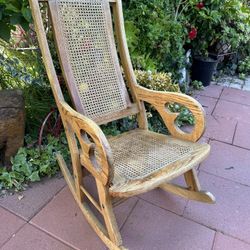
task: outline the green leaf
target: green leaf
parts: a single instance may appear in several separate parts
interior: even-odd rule
[[[5,172],[0,175],[0,180],[9,181],[10,179],[10,174],[7,172]]]
[[[28,23],[31,23],[32,22],[32,18],[31,11],[28,7],[22,7],[22,10],[21,11],[23,16]]]
[[[1,6],[0,9],[0,20],[2,20],[3,16],[3,12],[4,10]]]
[[[19,13],[17,13],[13,15],[10,17],[10,24],[14,25],[19,24],[22,22],[22,18],[23,18],[21,14]]]
[[[0,170],[0,175],[5,172],[6,172],[6,168],[3,168],[1,165]]]
[[[19,181],[19,182],[23,182],[25,179],[25,177],[19,173],[14,171],[9,173],[11,177]]]
[[[26,31],[30,30],[29,29],[29,22],[28,22],[23,18],[22,18],[19,24],[20,24],[22,28]]]
[[[27,155],[25,148],[20,148],[18,152],[15,157],[11,159],[12,166],[12,170],[18,170],[20,166],[25,164],[26,163],[26,159]]]
[[[9,189],[7,188],[12,188],[14,186],[11,176],[8,172],[3,173],[1,176],[0,174],[0,179],[5,187],[5,188]]]
[[[35,181],[39,181],[40,180],[39,173],[40,172],[36,171],[34,172],[28,177],[30,181],[35,182]]]
[[[24,163],[20,169],[26,176],[29,176],[32,172],[32,167],[31,163],[27,162],[25,164]]]
[[[40,172],[46,174],[48,171],[50,165],[48,164],[50,163],[46,164],[45,164],[40,167]]]
[[[127,41],[129,48],[133,50],[135,45],[137,44],[139,38],[138,35],[139,30],[136,27],[132,21],[125,21],[125,25],[126,35]]]
[[[1,30],[0,34],[0,38],[1,38],[6,41],[9,42],[11,29],[12,27],[8,25],[4,22],[0,21],[0,32]]]
[[[7,3],[9,4],[6,4],[6,10],[9,10],[17,13],[21,11],[15,6],[11,3]]]

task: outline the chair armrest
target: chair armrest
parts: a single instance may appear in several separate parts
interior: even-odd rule
[[[182,139],[195,142],[201,137],[204,132],[205,128],[205,112],[200,103],[193,98],[187,95],[179,93],[173,92],[166,92],[150,90],[138,85],[135,87],[137,98],[141,101],[147,102],[154,106],[154,108],[158,111],[162,118],[165,124],[172,136]],[[185,133],[176,125],[175,121],[179,113],[173,113],[168,110],[167,105],[170,103],[177,103],[183,105],[191,111],[195,118],[195,124],[193,130],[189,133]]]
[[[65,130],[72,158],[72,154],[80,154],[80,161],[81,165],[85,167],[93,176],[97,178],[105,185],[109,184],[113,178],[113,170],[112,166],[113,160],[111,149],[107,140],[105,136],[100,128],[94,121],[83,115],[77,112],[73,109],[64,101],[60,101],[58,106],[61,115]],[[79,143],[81,150],[78,149]],[[77,143],[76,137],[79,141]]]

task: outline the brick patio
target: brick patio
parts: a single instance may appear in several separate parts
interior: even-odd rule
[[[216,205],[209,205],[185,200],[160,190],[156,190],[130,199],[116,207],[115,211],[124,241],[124,245],[132,250],[207,250],[211,249],[218,250],[250,250],[250,92],[221,86],[211,85],[204,90],[198,92],[194,95],[202,104],[207,112],[207,129],[203,140],[208,141],[211,146],[211,153],[209,158],[199,166],[199,176],[203,188],[213,193],[216,197],[217,201]],[[27,250],[31,249],[42,250],[61,250],[68,249],[93,250],[106,249],[102,243],[88,225],[83,217],[64,182],[63,178],[54,178],[36,184],[31,188],[24,192],[22,200],[16,195],[0,198],[0,248],[4,250]],[[91,180],[87,179],[87,184],[92,185]],[[176,181],[182,183],[182,178]]]

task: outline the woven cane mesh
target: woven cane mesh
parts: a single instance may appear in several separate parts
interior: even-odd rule
[[[93,119],[98,118],[126,109],[127,107],[126,99],[122,91],[125,87],[120,70],[117,54],[114,53],[115,47],[109,5],[106,0],[57,0],[58,18],[60,27],[63,34],[63,41],[67,56],[72,72],[76,87],[85,115]]]
[[[110,140],[110,145],[113,153],[114,161],[113,168],[114,166],[114,179],[120,179],[132,180],[144,178],[168,165],[186,157],[190,157],[190,154],[200,146],[200,144],[185,142],[178,140],[168,136],[162,135],[147,131],[139,130],[134,131]]]

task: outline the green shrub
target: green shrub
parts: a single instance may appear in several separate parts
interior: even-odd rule
[[[124,1],[123,0],[126,36],[133,64],[135,68],[145,70],[154,70],[173,73],[173,79],[179,79],[179,71],[185,64],[185,51],[183,47],[185,40],[185,30],[180,22],[175,19],[175,13],[174,6],[170,1],[162,0],[128,0]]]
[[[187,41],[191,46],[195,55],[208,56],[208,53],[218,54],[225,53],[218,48],[222,45],[226,45],[233,51],[237,50],[241,46],[249,41],[250,41],[250,8],[246,5],[247,1],[237,0],[210,0],[202,1],[186,0],[188,1],[181,0],[181,4],[180,9],[182,9],[182,14],[180,19],[188,30],[189,39]]]
[[[247,57],[243,60],[239,62],[239,64],[238,69],[239,73],[244,74],[250,74],[250,56]]]
[[[195,80],[190,83],[190,84],[194,90],[200,90],[204,89],[203,83],[201,81]]]
[[[135,73],[138,84],[140,84],[140,85],[153,90],[161,91],[180,92],[179,85],[175,83],[173,83],[170,73],[159,72],[155,72],[147,71],[136,70]]]

